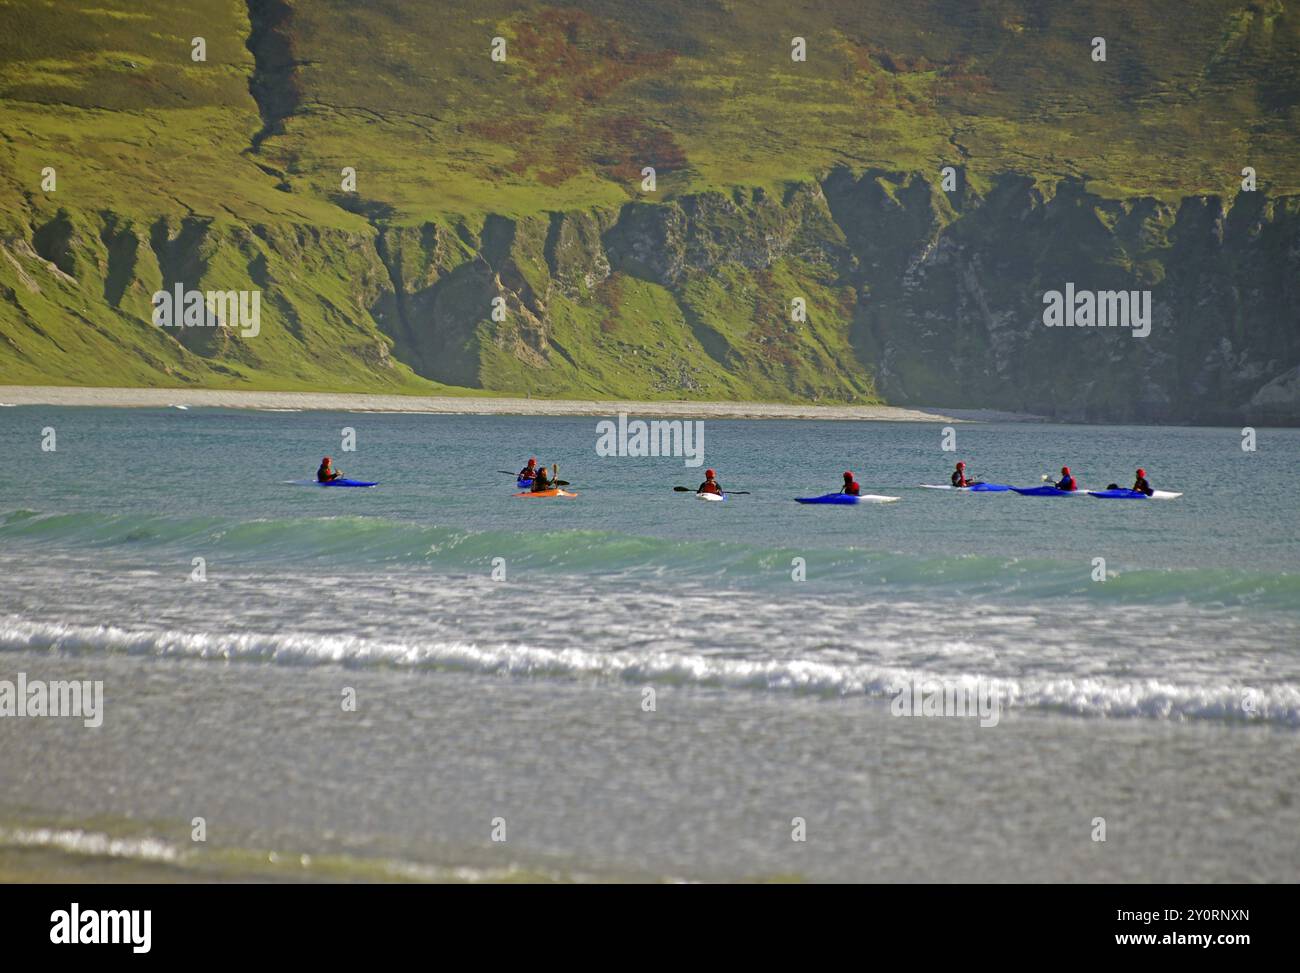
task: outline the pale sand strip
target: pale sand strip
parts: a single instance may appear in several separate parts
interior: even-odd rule
[[[47,386],[0,386],[0,405],[31,405],[162,408],[181,405],[189,407],[452,414],[508,414],[561,416],[614,416],[618,415],[711,418],[855,420],[938,422],[987,421],[1038,421],[1041,417],[990,410],[948,410],[914,409],[886,406],[833,406],[748,402],[640,401],[590,401],[468,396],[464,397],[191,389],[101,388]]]

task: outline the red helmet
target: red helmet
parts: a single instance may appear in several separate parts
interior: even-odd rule
[[[1070,470],[1068,466],[1066,466],[1061,468],[1061,474],[1066,476],[1070,475]]]
[[[966,465],[963,461],[959,461],[955,466],[959,469],[964,469]]]
[[[537,461],[535,457],[530,457],[529,461],[529,465],[536,465]]]
[[[324,464],[328,464],[331,462],[331,458],[327,456],[323,458],[322,463]]]
[[[1136,475],[1143,478],[1147,475],[1144,469],[1139,468],[1136,472]]]
[[[715,471],[712,469],[706,469],[706,479],[710,479],[715,477]]]
[[[851,471],[845,471],[843,475],[844,479],[851,481],[854,475]]]

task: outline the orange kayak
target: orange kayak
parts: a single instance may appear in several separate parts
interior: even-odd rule
[[[553,489],[537,492],[520,492],[513,495],[517,497],[538,497],[543,498],[566,497],[573,497],[577,496],[577,492],[571,492],[560,489]]]

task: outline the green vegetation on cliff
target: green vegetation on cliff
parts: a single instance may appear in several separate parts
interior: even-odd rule
[[[480,0],[359,4],[318,0],[99,0],[89,5],[9,0],[0,15],[0,381],[427,392],[485,390],[553,396],[869,401],[1022,408],[1076,416],[1128,415],[1135,394],[1151,417],[1300,416],[1292,373],[1300,364],[1296,292],[1300,271],[1300,12],[1282,0],[1161,2],[1046,0],[779,3],[774,0],[596,0],[558,5]],[[1153,289],[1158,312],[1152,334],[1051,332],[1040,325],[1042,291],[1064,285]],[[178,284],[201,289],[262,291],[261,331],[154,328],[149,296]],[[1257,171],[1258,192],[1240,192],[1243,167]],[[957,170],[956,190],[940,187],[943,166]],[[1106,61],[1093,60],[1093,37],[1106,38]],[[192,61],[192,39],[202,37],[207,60]],[[642,189],[643,167],[655,168],[655,191]],[[806,61],[791,59],[793,38],[806,44]]]

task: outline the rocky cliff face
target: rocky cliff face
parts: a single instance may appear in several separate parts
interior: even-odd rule
[[[670,293],[704,354],[725,368],[742,371],[767,338],[798,355],[807,341],[789,322],[791,301],[813,290],[836,292],[838,300],[819,309],[852,350],[853,360],[832,363],[842,374],[870,384],[889,402],[956,407],[996,407],[1077,419],[1177,421],[1298,421],[1300,409],[1295,393],[1300,344],[1300,200],[1244,191],[1233,200],[1196,196],[1174,207],[1149,198],[1115,201],[1092,194],[1077,182],[1062,182],[1049,197],[1026,179],[1008,173],[982,194],[969,189],[943,194],[918,174],[839,171],[817,184],[794,187],[780,200],[758,191],[698,195],[662,204],[630,203],[617,212],[571,213],[496,227],[495,243],[472,242],[478,254],[464,273],[479,282],[412,323],[427,343],[454,333],[466,349],[466,327],[499,291],[507,297],[516,326],[489,330],[529,364],[545,369],[552,360],[552,297],[584,307],[600,304],[601,289],[615,274],[649,283]],[[1150,332],[1141,338],[1127,327],[1048,328],[1043,321],[1043,294],[1070,285],[1078,291],[1151,292]],[[737,330],[726,294],[712,303],[699,299],[700,282],[733,272],[743,273],[761,299],[735,298],[753,318]],[[478,363],[459,361],[454,374],[425,357],[429,377],[464,383]],[[468,384],[492,383],[481,369]]]
[[[132,221],[108,211],[91,214],[64,211],[2,241],[0,306],[9,321],[0,369],[15,380],[82,381],[95,370],[43,320],[71,314],[91,325],[113,367],[132,381],[265,381],[419,387],[419,380],[529,394],[834,400],[1022,410],[1072,419],[1208,422],[1298,422],[1300,407],[1300,200],[1245,192],[1230,200],[1199,196],[1171,206],[1152,199],[1107,200],[1068,180],[1047,194],[1027,179],[1008,173],[985,188],[943,193],[918,173],[835,170],[818,183],[791,186],[781,197],[750,189],[528,218],[397,226],[372,213],[368,233],[285,225],[245,226],[206,219]],[[257,288],[265,294],[263,334],[251,339],[223,330],[159,330],[150,324],[149,295],[176,282],[197,288]],[[1043,293],[1068,287],[1078,291],[1151,291],[1150,334],[1141,338],[1125,327],[1048,328],[1043,322]]]
[[[949,202],[918,177],[888,173],[834,174],[826,182],[826,194],[859,262],[852,277],[860,298],[854,316],[855,349],[873,365],[880,390],[891,401],[952,406],[987,405],[1077,419],[1180,421],[1297,421],[1300,404],[1291,394],[1300,348],[1300,200],[1245,191],[1232,200],[1199,196],[1170,207],[1152,199],[1106,200],[1071,182],[1061,183],[1049,199],[1022,178],[1004,176],[985,194],[961,193]],[[1151,291],[1152,322],[1146,338],[1123,328],[1047,328],[1043,322],[1043,294],[1071,283],[1080,291]]]

